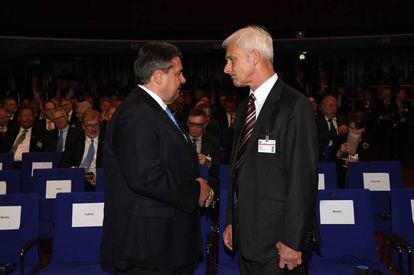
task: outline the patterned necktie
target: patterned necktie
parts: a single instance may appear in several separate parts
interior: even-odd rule
[[[242,134],[240,143],[239,143],[236,157],[235,168],[237,172],[239,168],[245,157],[245,153],[248,142],[252,134],[254,125],[256,121],[256,111],[254,102],[256,99],[253,93],[249,96],[247,107],[246,117]]]
[[[59,134],[57,146],[57,151],[59,152],[63,152],[64,142],[63,134],[63,130],[59,130]]]
[[[193,138],[192,141],[195,148],[196,150],[197,148],[197,139],[195,138]]]
[[[336,133],[336,128],[334,127],[333,120],[332,119],[328,119],[328,122],[330,127],[329,131],[336,134],[337,132]]]
[[[81,164],[80,167],[85,168],[85,171],[89,171],[91,165],[94,157],[95,152],[94,141],[95,140],[91,140],[91,141],[87,154],[85,158]]]
[[[15,154],[16,151],[19,145],[22,144],[22,143],[26,137],[26,133],[29,131],[26,129],[24,129],[22,133],[20,135],[16,140],[14,144],[11,149],[11,153],[14,154]]]
[[[181,129],[178,124],[177,121],[176,121],[174,116],[169,108],[167,107],[165,110],[165,111],[169,117],[180,131],[181,131]]]

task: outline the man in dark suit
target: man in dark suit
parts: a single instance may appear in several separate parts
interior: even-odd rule
[[[302,262],[302,253],[310,250],[315,229],[315,208],[317,189],[317,135],[311,103],[307,98],[278,79],[273,67],[273,50],[272,39],[269,33],[261,27],[249,26],[234,33],[223,42],[223,46],[226,50],[226,65],[223,71],[232,77],[234,85],[238,87],[250,86],[250,97],[239,106],[235,126],[235,135],[232,155],[227,210],[227,225],[223,235],[225,246],[231,250],[239,249],[240,254],[240,267],[242,274],[297,274],[301,271],[298,267]]]
[[[7,113],[7,114],[9,117],[8,130],[9,130],[16,127],[18,128],[19,127],[18,114],[18,108],[17,103],[15,99],[11,97],[8,97],[4,99],[3,103],[3,107]]]
[[[74,143],[75,141],[82,132],[79,127],[74,126],[70,127],[68,122],[67,115],[64,109],[59,107],[51,111],[49,115],[55,126],[56,126],[54,130],[48,131],[45,137],[45,142],[44,151],[49,152],[64,152],[68,144]]]
[[[73,111],[73,106],[69,99],[63,98],[61,98],[59,101],[59,105],[66,111],[68,120],[71,127],[73,126],[77,126],[79,124],[79,120],[74,110]]]
[[[139,85],[137,89],[130,93],[114,114],[108,125],[105,144],[104,159],[105,206],[104,213],[103,236],[101,246],[101,257],[103,264],[119,274],[191,274],[201,255],[201,242],[199,216],[199,205],[210,205],[214,194],[205,180],[199,177],[197,155],[190,140],[167,107],[176,99],[181,85],[186,82],[182,72],[181,53],[174,45],[163,42],[153,42],[142,45],[135,63],[135,71]]]
[[[208,181],[210,186],[212,186],[216,194],[219,189],[220,160],[220,143],[219,139],[206,133],[205,130],[207,123],[207,116],[203,109],[198,108],[190,110],[187,121],[188,131],[190,139],[194,146],[198,154],[199,164],[202,166],[207,166],[209,173],[209,177]]]
[[[321,101],[320,107],[321,113],[317,115],[316,119],[316,123],[318,131],[319,151],[319,161],[326,161],[331,158],[332,146],[338,136],[346,134],[348,130],[347,125],[347,121],[345,117],[339,116],[337,115],[337,111],[338,107],[336,98],[332,95],[328,94],[323,97]]]
[[[34,115],[32,109],[29,107],[22,107],[18,115],[19,127],[15,127],[8,130],[4,136],[2,145],[1,150],[2,153],[12,153],[16,168],[20,168],[23,153],[32,152],[38,152],[43,150],[44,144],[43,138],[38,128],[34,127]]]
[[[85,169],[85,191],[94,191],[96,184],[96,168],[102,168],[102,161],[104,138],[104,134],[100,128],[100,115],[98,111],[92,109],[88,109],[82,114],[81,119],[84,134],[79,134],[71,143],[67,143],[58,166],[61,167],[79,167]]]

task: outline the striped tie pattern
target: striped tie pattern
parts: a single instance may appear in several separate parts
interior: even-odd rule
[[[242,136],[242,138],[239,144],[237,153],[236,158],[235,168],[236,170],[237,171],[243,161],[245,157],[245,153],[248,142],[252,134],[254,125],[256,121],[256,111],[254,102],[256,99],[252,92],[248,100],[246,116]]]

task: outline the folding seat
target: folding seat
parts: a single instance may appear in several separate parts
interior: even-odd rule
[[[0,228],[0,265],[4,265],[8,264],[14,267],[15,272],[11,274],[31,274],[35,271],[39,264],[38,243],[38,232],[39,228],[38,223],[39,217],[38,198],[37,194],[11,194],[0,196]]]
[[[319,190],[330,189],[337,189],[337,179],[336,164],[332,162],[322,162],[318,163],[318,174],[319,178],[318,183],[318,188]]]
[[[16,193],[20,193],[20,171],[18,170],[2,170],[4,171],[0,171],[0,195],[11,194]]]
[[[337,189],[335,190],[320,190],[319,193],[317,207],[317,216],[320,228],[322,243],[319,253],[313,253],[312,258],[309,263],[309,274],[327,275],[338,274],[372,274],[376,270],[380,271],[384,274],[391,274],[379,261],[376,254],[375,241],[374,220],[372,214],[372,195],[370,191],[363,189]],[[357,269],[367,272],[365,273],[356,273]]]
[[[13,155],[9,153],[0,153],[0,171],[5,170],[13,169]]]
[[[361,162],[351,163],[348,168],[347,178],[348,188],[363,188],[368,189],[373,192],[373,204],[375,219],[375,229],[378,231],[391,231],[391,222],[390,215],[391,211],[390,206],[390,190],[394,188],[403,188],[403,179],[401,165],[399,161],[380,161],[376,162]]]
[[[83,274],[87,275],[96,274],[110,274],[101,268],[99,256],[100,254],[100,244],[102,232],[104,201],[102,192],[74,192],[72,193],[62,193],[58,194],[56,199],[55,220],[55,233],[53,245],[53,253],[51,263],[42,270],[40,274],[62,275]]]

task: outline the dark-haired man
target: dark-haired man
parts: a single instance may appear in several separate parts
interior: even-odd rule
[[[181,54],[175,45],[164,42],[153,42],[142,45],[135,63],[135,73],[139,84],[137,89],[130,93],[115,113],[108,125],[104,151],[105,213],[101,251],[101,258],[104,264],[120,274],[192,274],[201,253],[201,242],[199,216],[199,206],[208,206],[213,198],[214,193],[205,180],[199,177],[197,154],[189,138],[176,120],[167,106],[177,98],[181,85],[185,83],[181,61]]]

